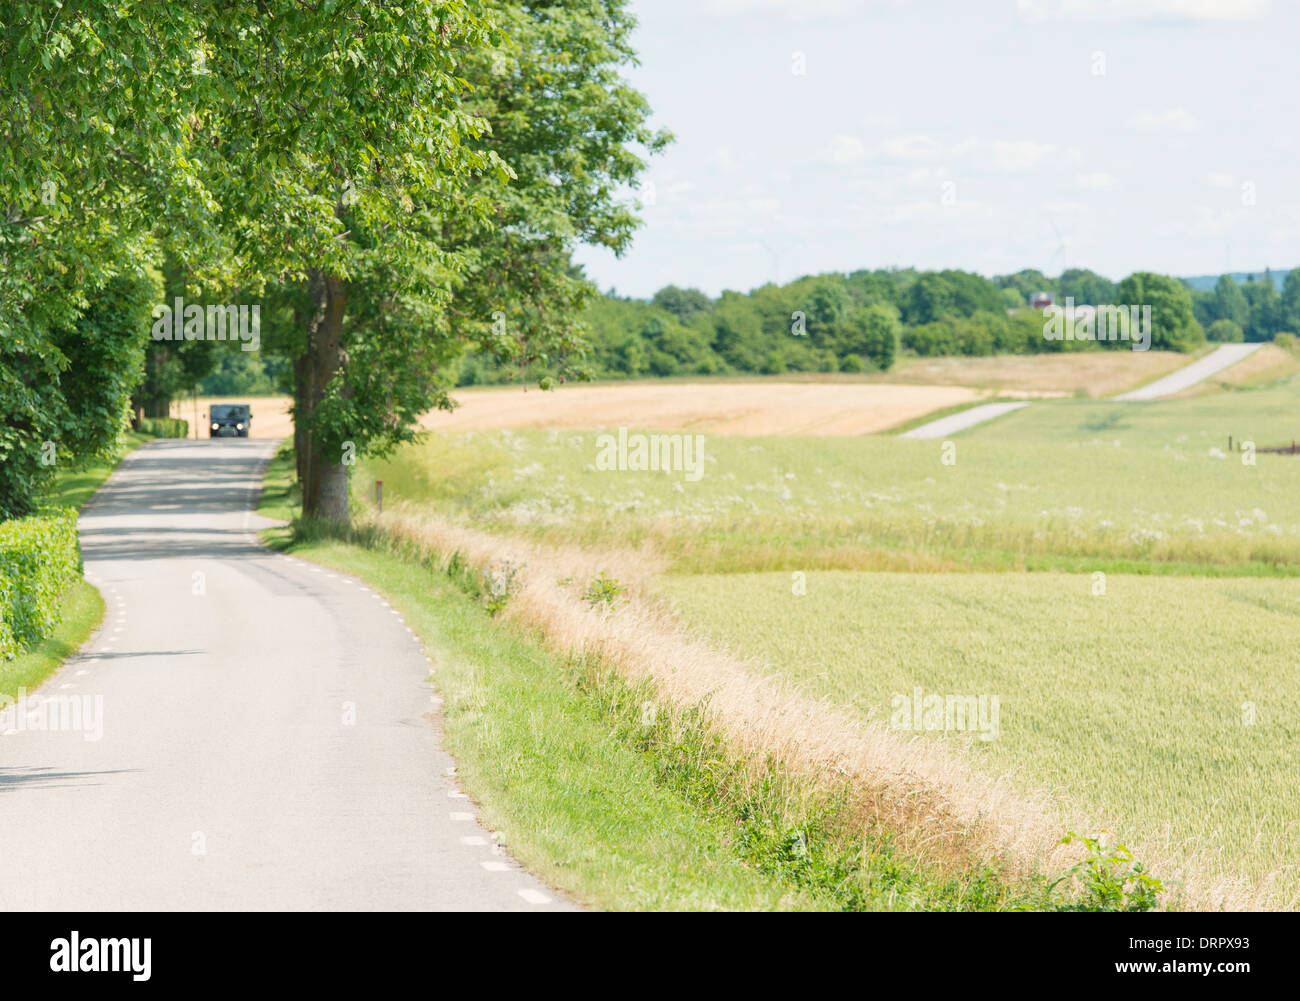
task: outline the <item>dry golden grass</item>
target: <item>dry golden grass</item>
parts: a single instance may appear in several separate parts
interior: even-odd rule
[[[1028,787],[1014,775],[988,776],[975,769],[960,746],[906,736],[808,695],[755,662],[744,662],[691,636],[652,595],[652,580],[663,567],[650,552],[600,552],[536,545],[483,533],[413,507],[400,506],[383,515],[378,527],[446,560],[454,553],[480,569],[505,561],[524,568],[521,585],[502,614],[539,632],[552,649],[564,655],[593,656],[632,683],[651,681],[661,698],[678,709],[707,704],[711,722],[737,751],[762,759],[771,754],[798,775],[819,783],[851,784],[853,820],[863,825],[883,825],[905,850],[934,864],[957,867],[995,858],[1015,874],[1060,871],[1079,858],[1075,850],[1058,843],[1063,831],[1113,830],[1098,817],[1060,814],[1061,797]],[[1197,909],[1253,909],[1271,905],[1262,891],[1249,892],[1244,881],[1219,871],[1156,834],[1130,846],[1156,873],[1175,873],[1181,886],[1173,897],[1181,906]],[[630,601],[609,615],[590,608],[581,599],[582,586],[603,571],[629,587]]]
[[[1243,360],[1178,394],[1176,398],[1194,397],[1218,391],[1221,387],[1244,388],[1262,385],[1292,376],[1300,371],[1300,359],[1297,355],[1274,344],[1268,344]]]
[[[892,382],[973,387],[1020,396],[1068,396],[1082,392],[1094,398],[1109,396],[1135,387],[1189,364],[1194,357],[1179,352],[1106,350],[1102,351],[982,357],[951,357],[902,359],[885,377]]]
[[[857,435],[883,430],[935,410],[981,399],[984,394],[971,388],[948,386],[895,385],[861,382],[788,382],[720,381],[706,382],[619,383],[595,385],[568,384],[551,391],[515,388],[477,388],[456,390],[453,395],[459,406],[453,413],[434,412],[423,417],[422,426],[440,431],[460,431],[531,428],[590,429],[624,426],[652,429],[688,429],[720,435]]]

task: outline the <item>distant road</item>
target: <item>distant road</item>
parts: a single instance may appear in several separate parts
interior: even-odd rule
[[[1113,397],[1117,401],[1135,401],[1156,399],[1178,393],[1241,361],[1264,346],[1262,342],[1249,344],[1226,344],[1200,359],[1141,388]],[[996,418],[1029,405],[1028,402],[1002,402],[981,405],[922,425],[900,435],[901,438],[924,439],[942,438]]]
[[[930,422],[901,434],[900,438],[927,439],[942,438],[1027,406],[1028,402],[1021,401],[983,404]]]
[[[27,725],[50,711],[27,705],[23,725],[0,726],[0,910],[263,910],[267,909],[534,910],[572,909],[496,847],[450,774],[454,761],[440,745],[428,661],[394,608],[357,579],[267,550],[251,535],[264,521],[251,513],[274,440],[202,439],[151,442],[128,456],[79,521],[86,577],[102,591],[108,608],[103,628],[38,693],[82,726],[39,731]]]
[[[1245,344],[1224,344],[1206,356],[1172,373],[1138,389],[1116,396],[1115,400],[1125,401],[1146,400],[1176,394],[1241,361],[1265,345],[1261,343]]]

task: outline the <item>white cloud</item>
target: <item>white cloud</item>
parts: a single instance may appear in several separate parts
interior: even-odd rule
[[[937,199],[913,202],[894,206],[886,210],[883,216],[883,222],[888,225],[893,225],[922,222],[927,223],[936,223],[946,221],[988,220],[995,216],[996,212],[990,204],[972,201],[960,201],[950,204],[943,204]]]
[[[1145,131],[1174,132],[1191,132],[1200,128],[1200,122],[1187,109],[1180,107],[1159,112],[1142,111],[1132,116],[1129,123],[1132,127]]]
[[[705,200],[699,203],[694,210],[696,223],[712,223],[729,227],[751,222],[758,216],[773,218],[779,216],[780,202],[775,197],[754,197],[732,198]]]
[[[1184,227],[1183,231],[1193,238],[1201,239],[1208,238],[1220,238],[1233,232],[1246,213],[1244,209],[1222,209],[1199,205],[1194,211],[1195,217],[1193,221]]]
[[[946,178],[949,172],[943,167],[919,167],[908,171],[905,177],[906,184],[915,185],[934,184]]]
[[[1035,21],[1072,19],[1121,20],[1147,20],[1164,19],[1202,21],[1247,20],[1265,16],[1271,8],[1270,0],[1018,0],[1019,13],[1027,20]]]
[[[997,169],[1005,171],[1021,171],[1031,168],[1055,151],[1056,147],[1051,144],[1043,144],[1030,140],[1021,141],[995,141],[991,144],[993,165]]]
[[[933,160],[941,156],[942,148],[939,142],[929,137],[914,135],[915,136],[899,137],[883,141],[881,148],[885,155],[895,158],[909,160]]]
[[[1047,202],[1042,206],[1052,218],[1059,217],[1080,216],[1087,212],[1089,207],[1082,202]]]
[[[1080,187],[1091,190],[1107,190],[1115,188],[1119,180],[1112,174],[1105,172],[1089,172],[1077,174],[1076,180]]]
[[[823,158],[834,164],[844,164],[856,162],[865,158],[866,150],[861,141],[854,137],[845,135],[837,135],[832,138]]]
[[[734,169],[735,165],[734,157],[729,147],[725,146],[720,146],[715,149],[708,159],[709,163],[717,167],[724,172],[729,172]]]

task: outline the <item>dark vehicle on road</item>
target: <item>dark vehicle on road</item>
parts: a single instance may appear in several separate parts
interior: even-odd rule
[[[210,407],[210,437],[249,437],[252,414],[249,406],[242,404],[215,404]]]

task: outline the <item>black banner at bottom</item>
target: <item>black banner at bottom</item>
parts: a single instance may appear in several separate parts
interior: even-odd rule
[[[893,972],[915,987],[954,978],[953,987],[1002,982],[1006,976],[1049,976],[1082,987],[1127,981],[1179,991],[1195,985],[1223,991],[1292,979],[1300,920],[1296,914],[860,914],[856,915],[646,914],[507,915],[421,912],[391,913],[2,913],[0,919],[4,986],[96,988],[109,984],[133,989],[290,984],[297,988],[372,987],[426,977],[432,990],[448,971],[482,978],[485,986],[517,981],[562,988],[562,977],[623,992],[664,978],[662,986],[715,981],[732,988],[751,983],[771,989],[774,965],[816,976],[850,970],[867,985],[883,986]]]

